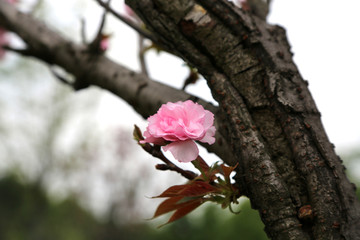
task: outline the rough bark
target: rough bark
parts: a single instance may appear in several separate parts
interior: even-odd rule
[[[207,106],[216,112],[218,128],[225,139],[212,150],[230,164],[239,163],[235,179],[243,194],[249,197],[254,208],[258,209],[265,225],[268,236],[273,239],[360,239],[360,207],[355,195],[354,187],[345,176],[344,168],[327,137],[322,125],[319,112],[304,81],[292,60],[292,55],[283,29],[277,26],[273,26],[234,7],[228,2],[221,0],[127,0],[128,4],[132,7],[161,42],[169,49],[193,66],[206,78],[219,107]],[[192,98],[187,94],[153,81],[126,69],[104,57],[89,52],[85,46],[77,45],[61,37],[27,15],[16,11],[4,1],[0,1],[0,24],[18,34],[28,45],[27,54],[51,64],[59,65],[76,77],[75,87],[81,88],[91,84],[110,90],[128,102],[143,116],[147,116],[155,111],[161,103]],[[230,151],[222,151],[231,145],[232,155],[225,155]]]
[[[261,20],[233,7],[230,3],[220,0],[187,0],[177,1],[155,0],[127,0],[126,2],[134,9],[154,34],[173,51],[199,70],[202,75],[206,78],[215,98],[219,102],[224,118],[224,126],[227,130],[226,139],[231,146],[239,166],[236,179],[243,193],[250,198],[254,208],[258,209],[265,224],[267,234],[274,239],[360,239],[359,203],[355,195],[354,187],[345,176],[343,167],[324,131],[317,108],[307,87],[307,82],[303,80],[292,60],[292,55],[283,29],[277,26],[272,26]],[[303,212],[311,208],[313,214],[309,216]]]

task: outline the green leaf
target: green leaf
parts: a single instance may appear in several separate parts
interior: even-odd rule
[[[144,138],[140,129],[137,125],[134,125],[133,135],[134,139],[138,142],[141,140],[144,140]]]

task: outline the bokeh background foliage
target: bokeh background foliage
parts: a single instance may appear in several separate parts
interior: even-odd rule
[[[39,185],[35,183],[29,184],[22,184],[15,175],[10,175],[1,179],[0,184],[0,210],[1,214],[0,223],[0,239],[14,240],[19,239],[48,239],[61,240],[65,239],[80,240],[103,239],[127,239],[131,240],[144,239],[164,240],[171,239],[179,240],[226,239],[238,239],[240,235],[242,239],[268,239],[262,230],[263,226],[259,219],[258,213],[250,208],[248,201],[244,202],[241,207],[242,212],[238,215],[233,215],[227,214],[215,206],[208,206],[196,212],[191,216],[182,219],[161,229],[154,228],[154,224],[149,225],[146,221],[129,224],[117,224],[111,219],[107,219],[99,220],[81,207],[74,198],[70,198],[60,201],[50,199]]]

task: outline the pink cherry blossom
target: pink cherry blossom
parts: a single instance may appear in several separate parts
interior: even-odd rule
[[[109,43],[110,35],[105,35],[104,33],[101,37],[100,46],[100,50],[104,51],[108,50],[110,44]]]
[[[210,111],[206,110],[200,105],[189,100],[184,102],[168,103],[161,106],[157,113],[149,117],[148,120],[149,124],[144,134],[145,140],[139,142],[142,143],[152,143],[158,145],[162,145],[164,151],[170,151],[174,157],[176,159],[181,162],[189,162],[196,159],[199,153],[198,147],[194,141],[195,140],[210,144],[212,144],[216,141],[214,137],[216,129],[213,125],[214,121],[214,115]]]
[[[109,40],[107,39],[102,39],[100,43],[100,48],[102,51],[106,51],[108,49],[109,45]]]

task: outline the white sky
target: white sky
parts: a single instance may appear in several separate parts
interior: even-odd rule
[[[360,51],[360,31],[358,27],[360,20],[360,15],[358,11],[360,7],[360,2],[356,0],[331,1],[319,0],[315,1],[307,0],[273,0],[272,11],[268,21],[285,26],[294,54],[294,59],[304,79],[308,80],[310,89],[322,115],[322,119],[330,139],[340,150],[360,146],[360,113],[359,108],[360,96],[358,92],[360,85],[359,61]]]

